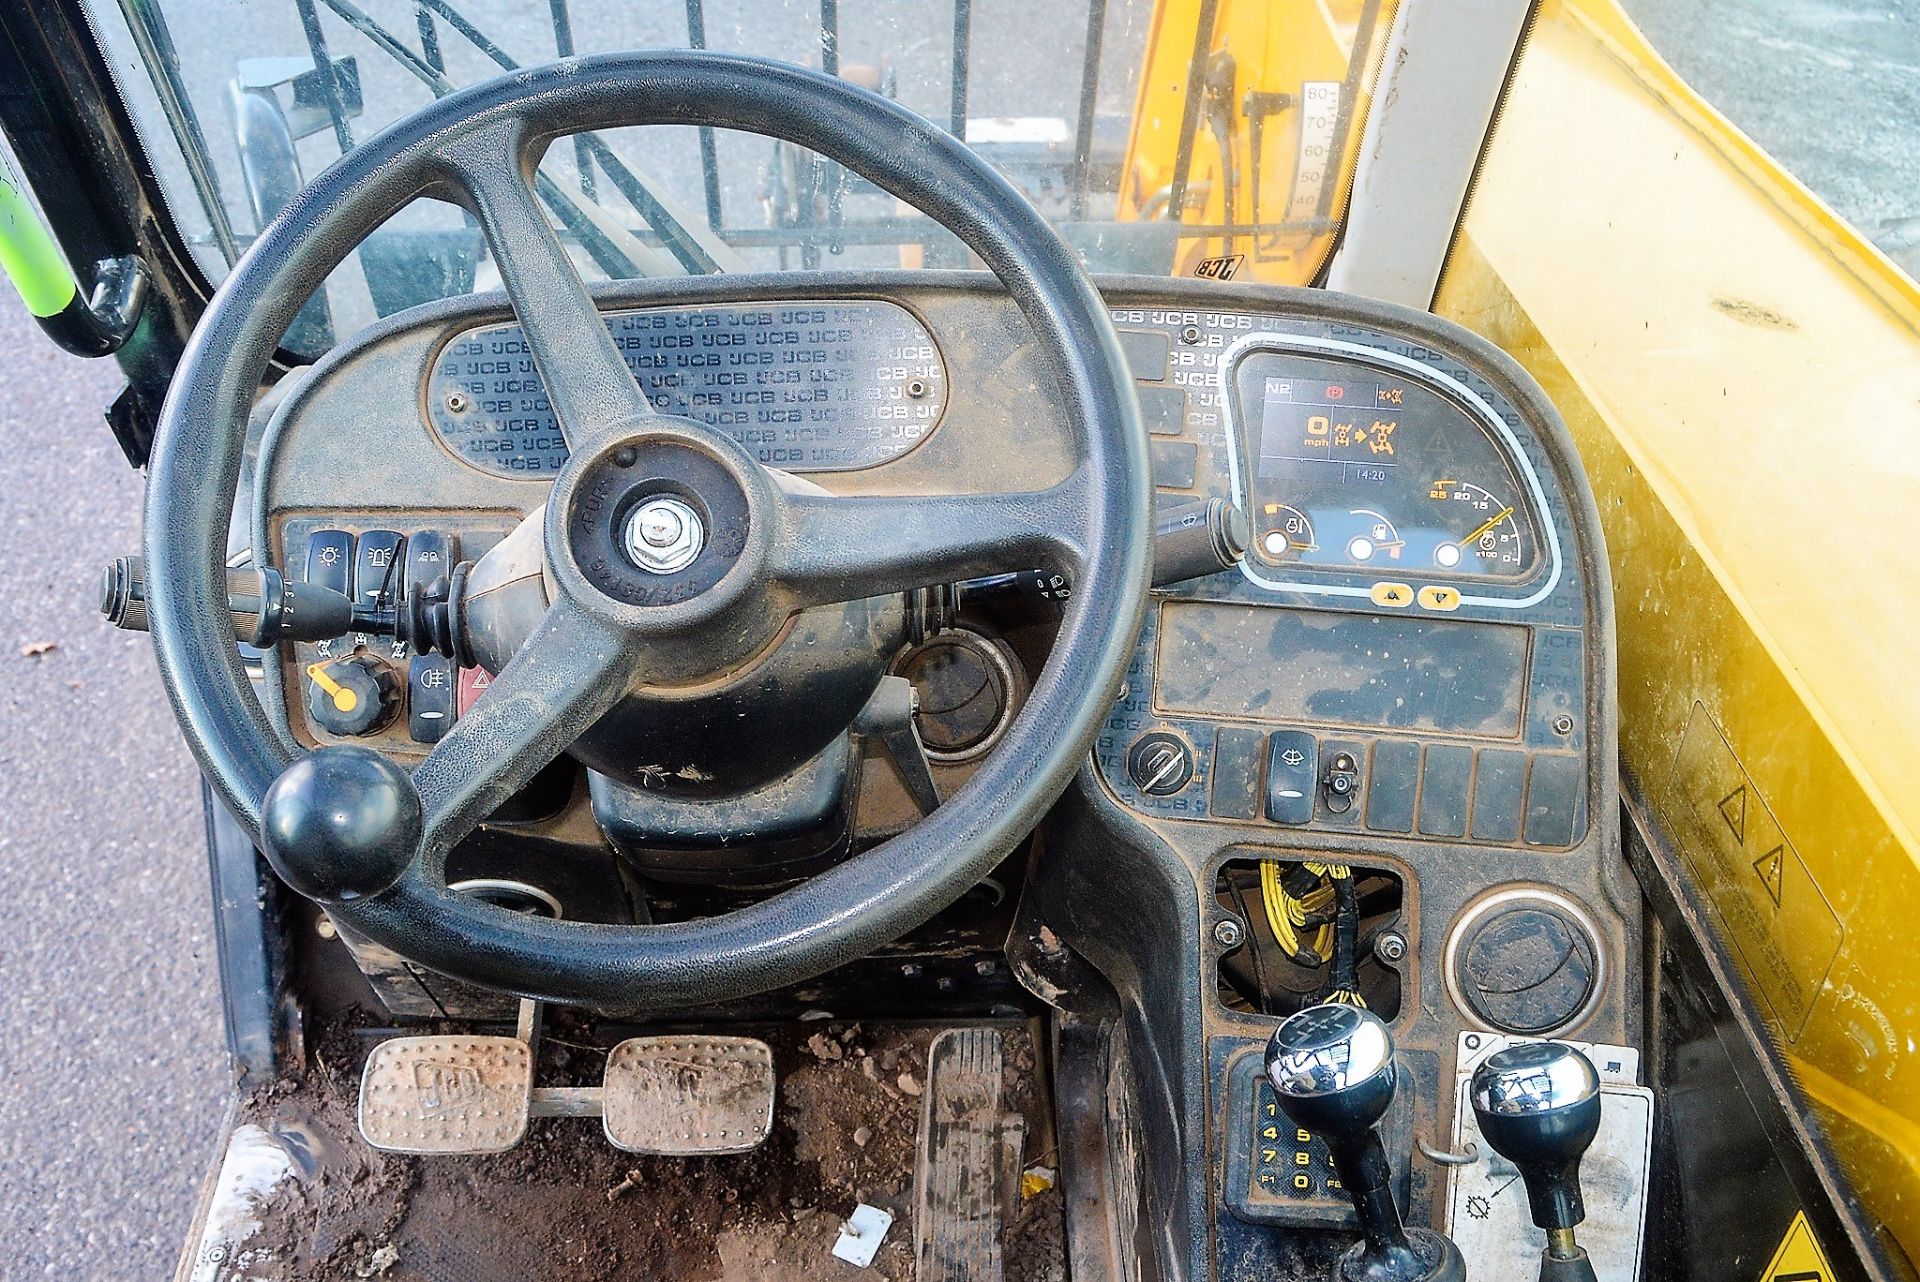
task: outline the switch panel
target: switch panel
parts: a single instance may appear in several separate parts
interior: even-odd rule
[[[443,657],[414,655],[410,646],[392,636],[354,630],[331,640],[281,645],[269,657],[268,668],[279,667],[274,713],[284,716],[297,741],[308,746],[353,741],[403,757],[418,758],[444,736],[459,714],[460,674]],[[368,605],[386,587],[400,604],[409,588],[447,580],[462,558],[478,561],[512,529],[514,517],[498,512],[435,511],[413,514],[389,510],[373,513],[331,512],[290,516],[278,527],[276,556],[287,571]],[[373,674],[379,715],[367,717],[375,690],[362,690],[361,674]],[[352,693],[339,696],[313,675],[316,664],[327,681]],[[353,714],[340,710],[342,699],[355,706]]]

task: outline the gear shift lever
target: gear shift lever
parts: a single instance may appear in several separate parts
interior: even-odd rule
[[[1600,1078],[1591,1061],[1576,1048],[1557,1042],[1532,1042],[1509,1047],[1493,1053],[1475,1069],[1469,1090],[1481,1135],[1494,1150],[1517,1166],[1526,1188],[1533,1222],[1548,1233],[1539,1276],[1542,1282],[1594,1282],[1595,1273],[1586,1252],[1575,1243],[1574,1228],[1586,1218],[1579,1180],[1579,1161],[1596,1136],[1601,1116]]]
[[[1465,1267],[1457,1247],[1447,1237],[1422,1228],[1406,1229],[1392,1196],[1390,1164],[1376,1127],[1392,1103],[1397,1080],[1392,1035],[1378,1016],[1358,1007],[1332,1004],[1307,1008],[1288,1018],[1273,1035],[1266,1050],[1265,1071],[1283,1110],[1296,1126],[1318,1134],[1327,1145],[1342,1185],[1353,1199],[1363,1238],[1335,1264],[1333,1282],[1465,1282]]]

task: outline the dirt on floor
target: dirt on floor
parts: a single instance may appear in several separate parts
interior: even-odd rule
[[[413,1157],[377,1152],[359,1139],[356,1114],[360,1069],[372,1041],[345,1027],[322,1035],[304,1079],[279,1083],[250,1099],[243,1119],[299,1129],[314,1150],[311,1175],[279,1185],[245,1254],[273,1260],[258,1278],[442,1282],[643,1279],[681,1282],[745,1282],[749,1279],[913,1279],[913,1175],[928,1047],[937,1030],[818,1022],[769,1034],[779,1080],[774,1129],[761,1148],[735,1157],[665,1158],[622,1153],[607,1142],[597,1119],[537,1119],[514,1151],[487,1157]],[[1005,1239],[1010,1282],[1064,1282],[1064,1235],[1057,1187],[1024,1198]],[[1029,1140],[1022,1166],[1057,1166],[1031,1037],[1016,1026],[1005,1037],[1005,1102],[1026,1117]],[[607,1049],[590,1020],[550,1019],[536,1081],[541,1086],[598,1083]],[[895,1219],[871,1268],[859,1269],[831,1254],[843,1221],[862,1201],[890,1212]]]

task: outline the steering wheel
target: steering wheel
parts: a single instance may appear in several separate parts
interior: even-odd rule
[[[204,315],[179,368],[155,436],[145,528],[151,626],[163,678],[186,738],[213,785],[285,881],[353,929],[430,969],[523,996],[623,1010],[659,1008],[766,990],[817,975],[919,925],[976,883],[1019,842],[1072,780],[1117,692],[1138,635],[1149,583],[1151,490],[1145,437],[1119,343],[1102,302],[1068,248],[1016,190],[963,144],[883,97],[787,63],[702,52],[641,52],[567,59],[454,92],[350,152],[303,190],[239,261]],[[364,237],[413,198],[456,202],[479,220],[571,453],[548,494],[542,529],[550,607],[537,631],[411,774],[378,752],[340,745],[297,756],[264,715],[240,664],[225,598],[225,538],[250,408],[277,342],[303,302]],[[981,257],[1016,301],[1054,373],[1077,459],[1067,479],[1043,492],[842,498],[759,464],[722,431],[653,411],[532,194],[532,175],[552,139],[584,130],[659,124],[723,127],[784,139],[837,160],[937,220]],[[683,682],[742,661],[771,643],[793,611],[1025,566],[1062,570],[1076,583],[1055,646],[1021,714],[969,782],[918,826],[766,900],[719,917],[665,925],[591,925],[516,914],[447,888],[448,850],[633,688]],[[726,511],[691,568],[667,581],[641,571],[620,548],[623,522],[664,467],[693,480],[708,511]]]

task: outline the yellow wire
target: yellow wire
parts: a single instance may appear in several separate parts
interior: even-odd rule
[[[1331,880],[1351,877],[1351,870],[1347,865],[1310,862],[1303,865],[1309,872],[1330,880],[1297,900],[1281,885],[1281,866],[1277,861],[1264,860],[1258,865],[1262,905],[1269,926],[1276,940],[1291,957],[1302,952],[1297,927],[1304,926],[1307,914],[1323,908],[1336,897]],[[1312,946],[1323,962],[1330,962],[1333,956],[1334,926],[1329,922],[1318,928]],[[1329,1002],[1364,1008],[1368,1005],[1357,990],[1341,988],[1334,991],[1327,997]]]
[[[1326,883],[1320,886],[1299,901],[1305,911],[1318,912],[1326,908],[1335,899],[1335,891],[1330,881],[1351,877],[1351,870],[1347,865],[1316,861],[1303,864],[1309,872],[1327,879]],[[1334,948],[1334,928],[1329,923],[1319,928],[1313,942],[1314,951],[1320,955],[1323,961],[1331,961]],[[1304,925],[1304,914],[1300,924]]]
[[[1299,945],[1288,905],[1292,902],[1280,885],[1279,864],[1268,859],[1260,864],[1262,901],[1270,929],[1284,950],[1291,956],[1298,953]]]
[[[1300,934],[1309,913],[1321,911],[1335,898],[1331,884],[1322,884],[1298,900],[1285,890],[1281,882],[1281,866],[1277,861],[1263,860],[1260,865],[1260,882],[1263,909],[1276,940],[1290,956],[1298,956],[1303,950]],[[1333,951],[1333,926],[1329,923],[1319,927],[1312,938],[1311,949],[1324,962],[1331,960]],[[1351,874],[1343,865],[1305,863],[1304,867],[1317,875],[1329,877]]]

